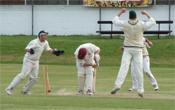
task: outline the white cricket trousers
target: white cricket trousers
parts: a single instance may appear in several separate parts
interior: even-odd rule
[[[150,69],[150,61],[149,56],[147,56],[143,58],[143,69],[144,71],[147,75],[152,85],[156,85],[155,84],[157,85],[157,82]],[[133,84],[132,88],[135,89],[137,89],[137,83],[138,83],[135,75],[135,71],[133,65],[133,61],[131,64],[131,76]]]
[[[115,87],[120,88],[124,81],[128,72],[129,66],[132,59],[133,63],[133,64],[135,71],[136,78],[138,82],[138,93],[142,93],[144,92],[143,83],[143,74],[142,69],[143,59],[142,48],[126,47],[125,46],[123,54],[120,68],[118,74],[115,84]]]
[[[7,88],[7,89],[11,89],[12,90],[25,79],[28,74],[30,76],[30,78],[35,79],[39,78],[38,77],[39,62],[40,61],[33,61],[29,59],[28,59],[25,57],[24,56],[23,62],[23,66],[21,72],[22,73],[20,73],[15,77],[11,83]],[[29,80],[26,85],[31,81]]]
[[[21,73],[23,73],[26,77],[28,75],[32,78],[34,78],[32,79],[38,78],[39,63],[38,59],[37,61],[34,61],[24,57],[22,70]]]

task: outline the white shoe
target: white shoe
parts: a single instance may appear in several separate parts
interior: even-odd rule
[[[31,93],[29,92],[26,93],[27,95],[31,95]]]
[[[11,95],[11,91],[12,93],[11,89],[5,89],[6,93],[9,95]]]
[[[131,88],[127,91],[137,91],[137,89]]]
[[[79,90],[77,94],[75,95],[83,95],[84,94],[83,90]]]
[[[89,95],[93,95],[92,91],[88,89],[87,94]]]
[[[155,91],[157,91],[159,88],[157,84],[153,85]]]
[[[120,88],[114,86],[113,91],[112,89],[111,94],[115,94],[116,92],[120,90]]]

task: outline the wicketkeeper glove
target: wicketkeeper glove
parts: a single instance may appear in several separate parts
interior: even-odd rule
[[[32,47],[29,51],[30,54],[34,54],[35,51]]]
[[[54,49],[52,53],[56,55],[57,56],[58,56],[64,53],[64,50],[60,50]]]

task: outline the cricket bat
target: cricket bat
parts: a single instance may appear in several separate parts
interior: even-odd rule
[[[96,81],[96,67],[97,69],[96,65],[94,68],[94,72],[93,81],[93,93],[95,93],[95,89]]]
[[[95,89],[96,81],[96,72],[97,66],[94,67],[93,82],[92,91],[94,93],[95,93]]]

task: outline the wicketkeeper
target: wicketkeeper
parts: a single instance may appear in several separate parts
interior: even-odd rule
[[[86,84],[86,90],[88,95],[92,95],[94,93],[92,93],[93,77],[94,66],[98,66],[98,63],[100,58],[99,54],[100,52],[100,48],[95,45],[91,43],[87,43],[80,45],[76,50],[74,54],[76,59],[76,64],[78,71],[77,69],[78,75],[78,84],[79,90],[77,94],[77,95],[81,95],[84,94],[84,87]]]
[[[143,97],[144,90],[143,83],[143,74],[142,70],[143,58],[142,47],[143,49],[143,32],[147,30],[157,23],[155,21],[146,11],[143,11],[141,12],[142,14],[147,16],[149,20],[150,21],[145,22],[139,21],[137,19],[136,12],[132,10],[129,13],[129,19],[130,20],[126,21],[119,20],[120,15],[126,12],[126,9],[123,8],[116,17],[112,20],[114,24],[115,25],[119,28],[124,31],[124,37],[125,35],[124,44],[125,50],[123,53],[120,69],[118,73],[117,79],[116,79],[114,88],[113,89],[111,92],[111,94],[115,94],[121,87],[128,72],[129,66],[132,58],[136,77],[138,82],[138,86],[137,90],[140,97]]]
[[[48,32],[46,32],[42,30],[42,31],[39,32],[38,37],[30,42],[25,49],[26,53],[23,60],[23,65],[21,73],[20,73],[15,77],[11,83],[6,89],[6,93],[9,95],[11,95],[13,89],[23,81],[26,77],[28,74],[30,77],[30,78],[26,84],[22,89],[21,94],[31,94],[28,92],[31,88],[38,80],[39,61],[41,55],[44,50],[50,53],[52,53],[58,56],[64,53],[64,51],[55,49],[54,50],[50,48],[48,41],[47,40],[46,41]]]

